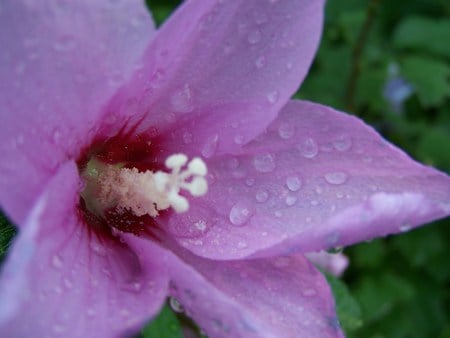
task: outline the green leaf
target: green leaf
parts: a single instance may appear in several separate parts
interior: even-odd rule
[[[417,91],[418,96],[421,103],[424,107],[436,107],[444,104],[446,98],[450,96],[450,66],[446,63],[435,59],[415,56],[405,57],[400,63],[401,73],[407,80],[411,82]]]
[[[418,145],[417,152],[422,160],[431,165],[436,166],[440,168],[450,170],[450,153],[448,150],[448,140],[450,140],[450,133],[447,131],[439,127],[431,128],[433,127],[429,127],[422,134]]]
[[[13,238],[16,234],[16,230],[14,226],[10,224],[6,218],[6,217],[0,214],[0,262],[2,261],[4,257],[8,250]]]
[[[181,326],[176,316],[173,312],[168,305],[165,305],[157,317],[153,319],[153,321],[143,329],[142,333],[143,337],[148,338],[184,338],[181,330]]]
[[[342,327],[346,333],[356,330],[362,326],[362,316],[361,309],[359,304],[351,294],[347,286],[342,281],[335,277],[330,275],[325,275],[330,285],[336,301],[336,309],[340,323]]]
[[[450,57],[450,20],[446,19],[441,19],[421,17],[408,17],[399,24],[394,33],[393,40],[394,45],[399,48],[412,49],[427,51],[439,56]]]

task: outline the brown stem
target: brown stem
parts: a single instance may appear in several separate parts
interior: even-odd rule
[[[345,96],[345,104],[347,111],[352,112],[355,110],[355,97],[358,79],[360,74],[361,64],[361,57],[365,47],[370,30],[375,18],[378,8],[380,4],[381,0],[371,0],[368,6],[365,20],[362,27],[353,50],[351,60],[351,67],[350,76],[347,84]]]

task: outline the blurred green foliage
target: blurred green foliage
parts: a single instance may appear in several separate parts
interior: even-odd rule
[[[167,304],[162,309],[157,317],[148,325],[143,329],[142,334],[143,338],[184,338],[181,330],[181,325],[177,318],[175,314]]]
[[[358,63],[359,70],[354,98],[356,103],[353,112],[375,127],[386,137],[420,161],[437,167],[446,172],[450,172],[450,5],[449,1],[403,0],[393,1],[381,0]],[[343,279],[351,293],[343,295],[331,282],[336,298],[339,317],[348,337],[376,338],[387,337],[397,338],[450,337],[450,265],[448,259],[450,255],[450,222],[446,220],[402,235],[374,241],[347,248],[345,252],[350,256],[351,264]],[[318,54],[308,77],[299,92],[298,96],[346,110],[348,106],[345,95],[352,66],[352,54],[367,16],[367,10],[370,0],[330,0],[327,5],[325,30]],[[348,324],[356,321],[357,310],[351,317],[341,309],[349,309],[349,297],[360,305],[362,326]],[[405,85],[409,86],[411,93],[393,105],[386,97],[405,90]]]
[[[445,0],[380,0],[357,65],[356,89],[352,95],[356,103],[352,112],[374,126],[388,139],[404,149],[417,160],[450,172],[450,3]],[[346,249],[352,263],[342,280],[328,277],[337,301],[337,310],[343,327],[350,338],[418,338],[428,337],[450,338],[450,263],[450,220],[445,220],[403,235],[376,240]],[[329,0],[326,9],[326,20],[322,42],[309,76],[296,96],[329,105],[344,110],[349,106],[345,96],[352,67],[352,55],[367,17],[369,4],[376,2],[372,0]],[[179,337],[181,333],[177,318],[166,305],[159,316],[141,333],[145,337]],[[152,11],[156,22],[159,26],[180,1],[174,0],[146,0]],[[0,220],[0,258],[4,255],[15,231],[2,216]]]

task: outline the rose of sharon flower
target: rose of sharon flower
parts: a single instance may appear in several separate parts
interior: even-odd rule
[[[122,337],[136,333],[160,308],[167,295],[174,297],[210,337],[342,337],[331,292],[323,276],[302,254],[400,232],[450,214],[450,179],[443,174],[417,163],[357,119],[316,103],[288,100],[305,77],[320,39],[324,3],[318,0],[278,1],[247,0],[225,1],[187,0],[156,33],[143,3],[132,1],[6,0],[0,6],[1,131],[0,198],[1,207],[21,231],[3,267],[0,282],[0,336],[5,337]]]

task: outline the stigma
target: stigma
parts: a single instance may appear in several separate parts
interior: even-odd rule
[[[87,209],[99,216],[103,216],[104,211],[115,207],[118,213],[128,211],[139,217],[146,215],[153,217],[158,216],[160,211],[171,208],[178,213],[189,211],[189,202],[187,198],[180,194],[183,190],[189,192],[194,198],[207,194],[208,186],[206,178],[207,170],[205,162],[200,158],[193,158],[190,162],[185,154],[175,154],[168,157],[165,162],[168,171],[140,171],[136,168],[127,168],[120,164],[106,164],[94,158],[89,161],[82,175],[85,181],[85,187],[81,194],[86,204]]]

